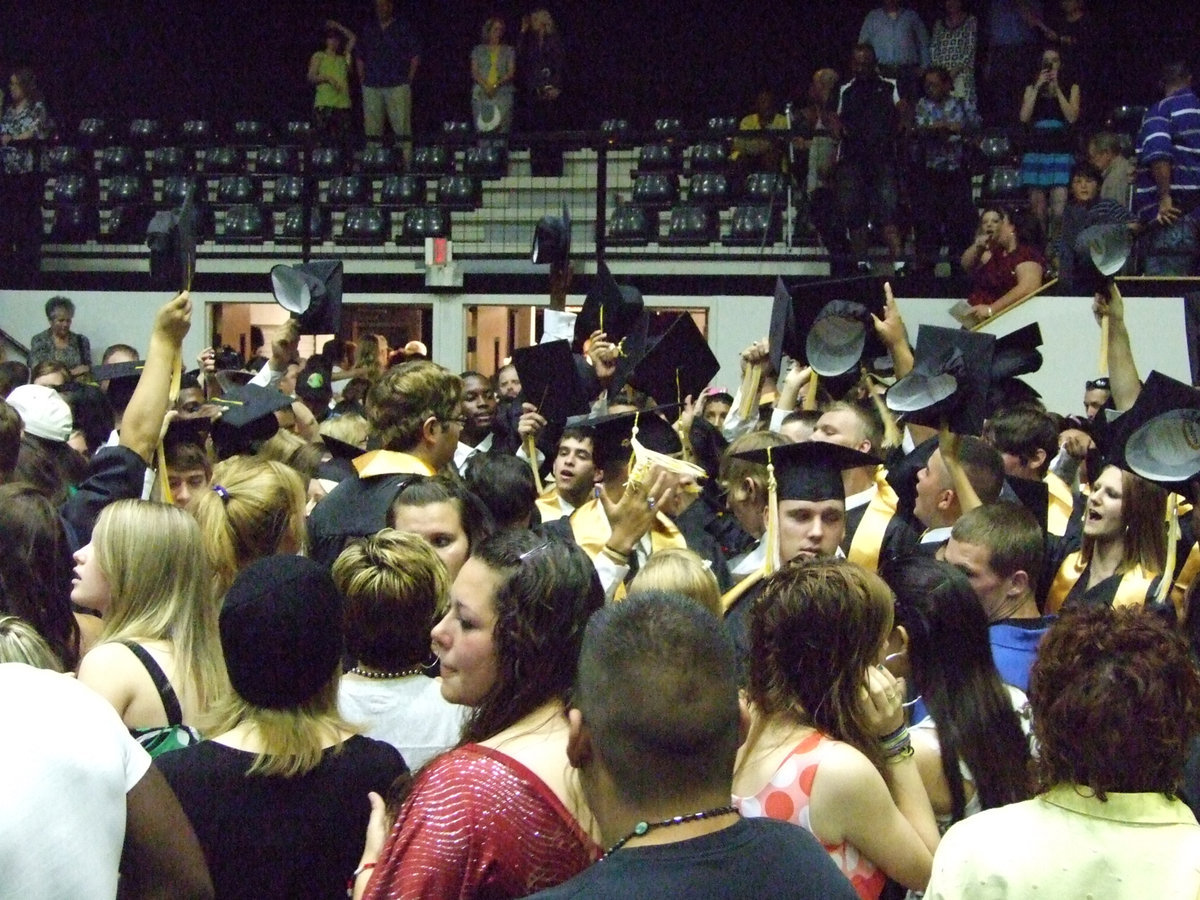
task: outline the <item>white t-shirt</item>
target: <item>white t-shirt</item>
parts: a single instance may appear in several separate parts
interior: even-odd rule
[[[418,675],[388,680],[373,680],[346,675],[340,679],[338,699],[339,712],[349,723],[363,728],[366,736],[386,742],[398,749],[410,770],[414,772],[430,759],[457,744],[466,718],[470,711],[468,707],[450,703],[442,697],[439,680]]]
[[[0,663],[0,718],[5,733],[0,741],[0,770],[6,774],[0,796],[0,900],[110,900],[116,895],[119,863],[125,836],[127,793],[144,777],[151,758],[133,739],[110,703],[71,677],[17,663]]]

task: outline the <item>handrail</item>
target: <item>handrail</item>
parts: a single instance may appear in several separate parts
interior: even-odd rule
[[[31,350],[3,329],[0,327],[0,339],[8,342],[21,352],[27,359]]]

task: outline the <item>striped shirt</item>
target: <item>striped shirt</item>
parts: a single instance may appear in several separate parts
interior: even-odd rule
[[[1152,163],[1163,160],[1171,162],[1171,191],[1175,204],[1187,212],[1200,205],[1200,100],[1190,87],[1184,87],[1166,96],[1151,107],[1144,117],[1139,137],[1138,168],[1134,206],[1140,220],[1149,221],[1157,215],[1158,205],[1157,189],[1150,168]]]

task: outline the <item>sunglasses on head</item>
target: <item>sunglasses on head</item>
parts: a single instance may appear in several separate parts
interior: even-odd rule
[[[1085,384],[1085,390],[1089,391],[1094,390],[1110,390],[1110,380],[1106,376],[1092,380],[1088,380]]]

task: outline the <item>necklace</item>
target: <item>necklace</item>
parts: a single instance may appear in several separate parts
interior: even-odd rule
[[[633,830],[615,843],[606,851],[603,858],[607,858],[621,848],[630,840],[644,835],[653,829],[678,825],[689,822],[729,815],[741,815],[735,806],[723,806],[686,815],[677,816],[654,822],[641,821],[637,823]]]
[[[397,679],[417,675],[423,673],[423,665],[418,665],[396,672],[381,672],[373,670],[367,670],[358,665],[348,670],[349,672],[369,679],[378,680],[382,680]]]

